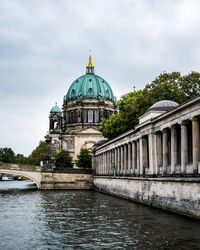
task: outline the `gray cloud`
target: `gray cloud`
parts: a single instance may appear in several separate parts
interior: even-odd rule
[[[1,123],[0,128],[1,147],[8,146],[13,148],[16,153],[20,152],[28,155],[43,137],[48,129],[48,119],[49,111],[56,101],[62,106],[63,97],[66,93],[70,85],[76,78],[85,73],[85,68],[88,58],[88,50],[92,49],[93,59],[96,73],[106,79],[110,84],[117,98],[133,89],[134,84],[139,88],[150,82],[159,74],[164,71],[180,71],[184,74],[199,70],[200,36],[199,30],[200,22],[200,2],[196,0],[182,0],[178,1],[168,0],[164,1],[156,0],[111,0],[107,1],[63,0],[37,0],[33,1],[17,0],[1,0],[0,9],[0,110]]]

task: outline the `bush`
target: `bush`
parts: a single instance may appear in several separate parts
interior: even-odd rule
[[[79,159],[76,161],[76,165],[80,168],[92,168],[92,156],[89,150],[84,148],[81,148],[80,153],[77,157]]]
[[[61,168],[73,168],[73,161],[71,156],[69,152],[70,151],[61,150],[63,151],[61,151],[57,154],[55,155],[56,167]]]

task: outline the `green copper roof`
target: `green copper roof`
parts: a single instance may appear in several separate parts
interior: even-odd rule
[[[96,75],[93,73],[86,73],[86,74],[80,77],[73,82],[70,87],[68,91],[66,96],[64,96],[64,102],[71,100],[75,100],[80,99],[78,100],[87,99],[91,99],[110,100],[116,103],[116,99],[114,96],[111,88],[107,82],[102,78],[100,76]]]
[[[56,105],[54,106],[53,106],[50,112],[51,113],[62,113],[61,109]]]

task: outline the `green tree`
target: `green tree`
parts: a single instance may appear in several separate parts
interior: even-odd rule
[[[156,77],[151,83],[146,85],[144,89],[142,90],[131,92],[121,97],[121,98],[117,105],[119,111],[117,115],[113,115],[108,119],[104,119],[101,123],[100,130],[105,138],[111,139],[133,128],[138,124],[139,117],[147,111],[151,105],[161,100],[171,100],[179,103],[179,104],[200,94],[200,73],[196,72],[191,72],[190,74],[183,76],[178,72],[174,72],[170,73],[163,73]]]
[[[92,168],[92,156],[89,150],[85,148],[81,148],[80,150],[80,154],[78,155],[77,156],[78,160],[76,161],[76,165],[80,168]]]
[[[11,148],[6,147],[4,148],[0,148],[0,160],[1,162],[10,163],[14,163],[15,158],[15,154]]]
[[[16,164],[26,164],[27,162],[27,157],[26,157],[22,154],[17,154],[16,156],[15,154],[14,161]]]
[[[194,97],[198,95],[200,95],[200,73],[198,72],[192,72],[187,75],[183,76],[183,78],[180,85],[181,85],[181,88],[182,94],[184,97],[184,101],[185,101]]]
[[[35,150],[33,150],[31,154],[28,156],[27,163],[31,164],[32,165],[39,165],[41,160],[42,161],[43,161],[45,156],[45,148],[46,144],[45,141],[40,141],[39,146],[37,146]]]
[[[63,151],[61,151],[55,155],[56,167],[61,168],[73,168],[73,161],[71,156],[69,152],[70,151],[61,150]]]

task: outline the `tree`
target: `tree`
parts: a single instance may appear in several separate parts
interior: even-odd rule
[[[73,168],[73,161],[71,156],[69,152],[70,151],[61,150],[63,151],[61,151],[57,154],[55,155],[56,167],[61,168]]]
[[[80,150],[80,154],[78,155],[77,156],[78,160],[76,161],[76,165],[80,168],[92,168],[92,156],[89,150],[85,148],[81,148]]]
[[[191,72],[190,74],[183,76],[178,72],[174,72],[170,73],[163,73],[156,77],[151,83],[146,85],[144,89],[142,90],[131,92],[121,97],[121,98],[117,105],[119,111],[117,115],[113,115],[108,119],[104,119],[101,123],[100,130],[105,138],[111,139],[133,128],[137,125],[139,121],[139,117],[143,114],[149,109],[151,105],[161,100],[171,100],[179,103],[179,104],[200,94],[200,73],[196,72]]]
[[[14,162],[17,164],[26,164],[27,162],[27,157],[26,157],[22,154],[17,154],[16,156],[15,154]]]
[[[0,162],[10,163],[14,163],[15,158],[15,154],[11,148],[6,147],[4,148],[0,148]]]
[[[37,146],[35,150],[33,150],[31,154],[29,156],[27,160],[27,164],[28,163],[32,165],[39,165],[41,160],[42,161],[43,161],[45,156],[45,149],[46,145],[45,141],[40,141],[39,146]]]

